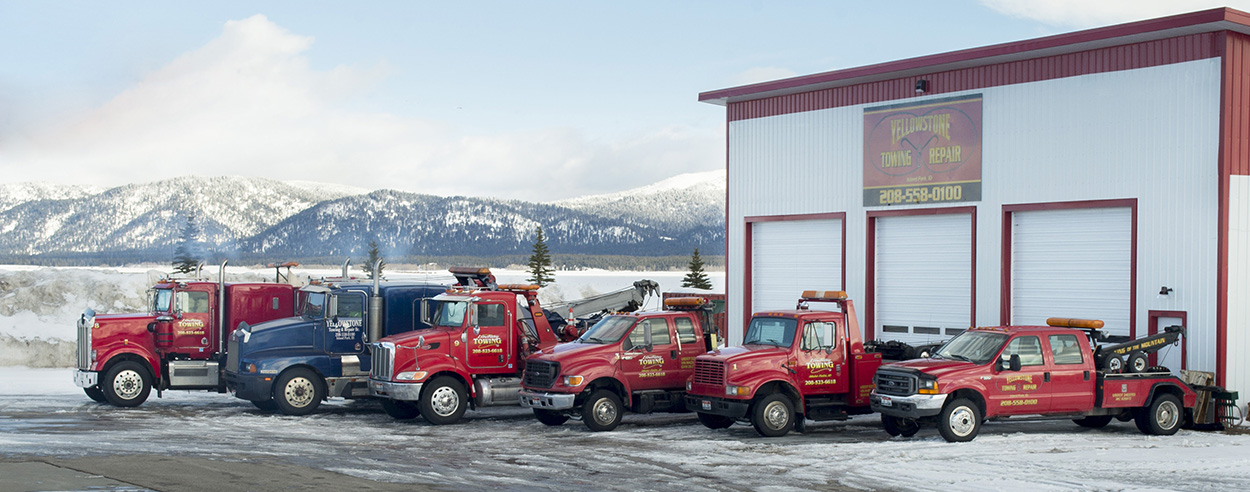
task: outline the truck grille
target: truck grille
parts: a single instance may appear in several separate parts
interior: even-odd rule
[[[917,384],[917,378],[911,375],[878,371],[875,376],[876,391],[881,394],[900,396],[907,396],[915,393]]]
[[[725,374],[725,366],[723,362],[707,360],[696,359],[695,367],[694,382],[698,384],[720,385],[724,384]]]
[[[372,360],[371,359],[370,377],[377,380],[390,381],[393,377],[395,344],[388,342],[374,343],[370,345]]]
[[[242,372],[238,366],[238,351],[239,347],[238,340],[231,334],[229,337],[227,348],[227,361],[225,369],[226,371],[239,373]]]
[[[551,388],[558,377],[560,373],[560,366],[558,362],[542,361],[527,361],[524,373],[524,385],[528,387],[547,388]]]
[[[90,360],[92,327],[94,324],[94,316],[88,316],[85,312],[77,322],[76,355],[77,368],[81,370],[88,370],[92,369]]]

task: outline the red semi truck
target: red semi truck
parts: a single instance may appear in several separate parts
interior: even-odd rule
[[[1164,368],[1148,367],[1145,354],[1173,342],[1184,333],[1179,327],[1151,336],[1111,346],[1096,346],[1102,321],[1052,318],[1046,326],[1011,326],[969,329],[952,339],[929,358],[881,366],[876,374],[871,407],[882,414],[883,427],[892,436],[912,436],[924,424],[935,423],[944,440],[955,442],[974,440],[984,420],[1038,415],[1059,418],[1070,418],[1083,427],[1104,427],[1114,418],[1132,421],[1145,434],[1168,435],[1175,433],[1195,404],[1196,393]]]
[[[686,407],[697,413],[703,425],[715,429],[728,427],[741,418],[749,421],[762,436],[784,436],[792,428],[802,432],[804,420],[840,420],[854,414],[870,413],[869,402],[873,374],[882,362],[882,353],[867,350],[862,339],[853,303],[842,291],[804,291],[795,310],[760,312],[752,316],[742,346],[720,349],[696,357],[694,374],[687,384]],[[810,310],[806,305],[813,302],[833,303],[839,311]]]
[[[625,410],[641,413],[660,411],[685,410],[683,399],[686,381],[693,372],[695,357],[715,348],[717,328],[712,321],[713,311],[703,298],[665,296],[666,311],[616,314],[605,317],[574,341],[543,350],[526,358],[520,401],[522,406],[532,408],[537,419],[547,425],[561,425],[571,417],[580,418],[592,431],[610,431],[617,427]]]
[[[226,391],[223,373],[226,357],[226,336],[242,322],[252,324],[293,316],[296,286],[279,283],[225,283],[223,261],[218,281],[179,279],[165,279],[153,286],[150,312],[138,314],[98,314],[88,308],[77,323],[77,339],[75,383],[93,400],[125,407],[141,405],[148,397],[151,390],[190,389]]]

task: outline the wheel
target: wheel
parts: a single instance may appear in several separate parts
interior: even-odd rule
[[[150,394],[151,386],[151,377],[146,367],[134,361],[125,361],[113,365],[105,374],[105,378],[100,384],[103,395],[108,402],[114,405],[122,407],[133,407],[142,404]]]
[[[920,429],[919,423],[914,419],[905,418],[882,415],[881,419],[883,427],[888,434],[893,437],[899,436],[908,437],[914,436]]]
[[[542,423],[548,426],[560,426],[570,419],[568,415],[558,412],[549,410],[539,409],[533,409],[536,418]]]
[[[727,428],[733,425],[735,421],[734,418],[725,416],[710,414],[700,412],[697,413],[699,421],[706,427],[710,429],[722,429]]]
[[[264,411],[270,412],[274,411],[278,409],[276,402],[272,398],[267,400],[251,400],[251,403],[257,408]]]
[[[1104,369],[1110,373],[1119,373],[1123,369],[1124,363],[1123,359],[1121,357],[1114,355],[1108,355],[1104,362]]]
[[[417,404],[408,401],[388,399],[381,399],[381,404],[385,412],[394,419],[403,420],[408,420],[413,419],[420,415],[420,412]]]
[[[87,396],[94,401],[99,402],[106,402],[105,396],[103,392],[98,385],[93,387],[83,388]]]
[[[306,415],[317,409],[324,397],[321,378],[312,371],[305,368],[295,368],[282,373],[275,383],[273,399],[278,411],[287,415]]]
[[[1131,353],[1128,358],[1127,363],[1128,372],[1135,373],[1141,373],[1146,372],[1149,367],[1149,360],[1145,352],[1139,350]]]
[[[1150,406],[1137,416],[1138,427],[1143,433],[1157,435],[1174,435],[1180,427],[1183,419],[1183,408],[1180,402],[1173,394],[1160,394],[1154,398]]]
[[[766,396],[753,405],[751,421],[758,433],[766,437],[778,437],[786,435],[793,426],[794,415],[793,406],[786,394],[774,393]]]
[[[1090,416],[1082,418],[1073,419],[1073,422],[1082,427],[1093,428],[1099,428],[1106,427],[1115,416],[1109,415],[1102,415],[1100,416]]]
[[[583,405],[582,414],[584,424],[592,431],[611,431],[619,425],[623,412],[621,400],[614,392],[606,389],[600,389],[593,392]]]
[[[975,438],[978,433],[982,418],[979,409],[972,401],[965,398],[961,398],[948,403],[943,409],[938,418],[937,425],[939,431],[943,438],[949,442],[968,442]]]
[[[418,406],[421,415],[431,424],[442,425],[454,423],[460,420],[467,408],[467,395],[464,386],[457,380],[448,376],[439,376],[431,381],[423,390]]]

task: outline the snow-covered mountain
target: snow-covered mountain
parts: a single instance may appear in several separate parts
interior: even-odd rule
[[[76,199],[102,192],[107,188],[102,187],[74,185],[60,185],[43,182],[0,184],[0,212],[8,210],[17,205],[28,202],[42,200]]]
[[[303,182],[287,183],[261,178],[221,177],[186,177],[108,189],[62,188],[26,184],[6,185],[31,197],[0,212],[0,259],[71,258],[78,260],[112,259],[168,261],[189,217],[194,214],[209,248],[230,256],[235,253],[302,258],[360,254],[371,240],[377,240],[388,256],[427,255],[494,256],[529,252],[536,228],[541,226],[553,253],[634,255],[639,256],[687,254],[696,246],[708,254],[719,254],[723,247],[724,172],[685,174],[639,189],[543,204],[470,197],[444,197],[385,190],[364,194],[361,188]]]

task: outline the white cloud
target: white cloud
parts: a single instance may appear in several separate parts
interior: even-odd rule
[[[731,83],[735,85],[745,85],[782,79],[793,77],[799,75],[792,70],[776,67],[754,67],[737,74],[732,78]]]
[[[233,175],[323,181],[372,188],[387,188],[429,193],[546,200],[611,191],[647,184],[679,173],[723,167],[723,135],[658,128],[653,134],[607,142],[590,141],[579,131],[558,128],[491,136],[462,135],[442,122],[351,109],[349,99],[388,75],[388,66],[341,66],[328,70],[314,70],[303,55],[313,46],[313,38],[295,35],[260,15],[226,23],[220,36],[197,50],[183,54],[102,105],[64,123],[0,136],[0,161],[7,181],[55,181],[114,185],[188,175]]]
[[[1241,10],[1250,10],[1250,1],[1240,0],[1038,0],[980,0],[981,4],[1001,13],[1014,17],[1035,20],[1058,27],[1089,28],[1166,16],[1226,6]]]

